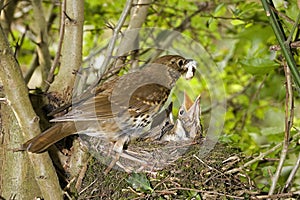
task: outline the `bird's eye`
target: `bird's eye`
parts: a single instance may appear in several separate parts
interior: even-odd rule
[[[184,113],[184,110],[182,109],[180,110],[179,111],[179,115],[181,115],[181,117]]]
[[[184,62],[181,58],[180,61],[179,59],[177,63],[180,68],[182,68],[183,64],[184,66]]]

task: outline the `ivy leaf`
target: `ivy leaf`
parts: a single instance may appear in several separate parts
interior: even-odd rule
[[[141,174],[133,173],[126,181],[130,184],[131,184],[132,187],[138,191],[146,192],[149,191],[152,193],[154,191],[151,186],[150,183],[145,174]]]
[[[259,58],[254,58],[252,59],[244,59],[240,60],[240,64],[241,63],[243,68],[249,73],[254,74],[258,74],[262,75],[270,72],[275,69],[279,67],[279,64],[273,61],[274,60]]]

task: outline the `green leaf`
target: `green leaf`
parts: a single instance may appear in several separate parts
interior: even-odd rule
[[[270,72],[275,69],[279,67],[279,64],[269,59],[257,58],[253,58],[249,59],[241,59],[240,62],[241,63],[243,68],[249,73],[254,74],[265,74]]]
[[[235,20],[231,20],[231,24],[235,26],[245,24],[245,21],[237,19],[233,19]]]
[[[150,183],[145,174],[141,174],[133,173],[126,181],[130,184],[131,184],[132,187],[138,191],[146,192],[148,191],[152,192],[154,191],[151,186]]]

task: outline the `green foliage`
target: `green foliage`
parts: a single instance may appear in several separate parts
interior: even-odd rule
[[[83,56],[89,56],[94,50],[104,46],[108,41],[107,33],[112,32],[112,30],[107,29],[106,25],[109,24],[113,27],[117,22],[119,18],[120,13],[122,12],[123,6],[126,1],[125,0],[117,1],[106,1],[103,0],[99,1],[85,1],[85,30],[84,35]]]
[[[241,59],[240,62],[245,70],[247,72],[253,74],[263,74],[270,73],[270,71],[279,67],[279,64],[269,59],[253,58],[249,58],[251,59]]]
[[[136,191],[147,192],[152,192],[155,190],[153,190],[147,177],[145,174],[141,174],[133,173],[127,180],[127,181]]]

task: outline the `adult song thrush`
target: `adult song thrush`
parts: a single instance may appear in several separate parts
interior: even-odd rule
[[[63,116],[53,120],[56,124],[39,135],[29,140],[22,145],[21,150],[26,150],[30,152],[37,153],[43,152],[51,145],[67,136],[74,134],[85,134],[98,137],[109,142],[114,142],[114,151],[119,153],[122,152],[124,144],[128,143],[132,138],[137,138],[149,128],[152,122],[153,117],[157,114],[166,101],[172,88],[179,77],[184,74],[186,79],[192,78],[194,74],[196,66],[195,61],[184,58],[178,55],[167,55],[158,58],[153,62],[140,69],[106,82],[103,86],[96,89],[93,96],[73,106],[71,111]]]

